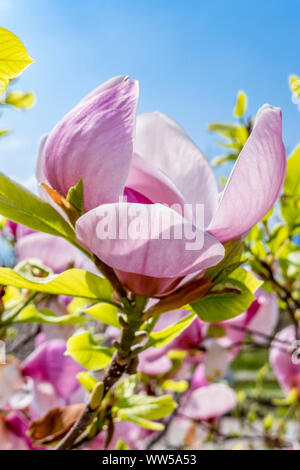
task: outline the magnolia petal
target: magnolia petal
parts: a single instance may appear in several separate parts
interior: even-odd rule
[[[38,158],[37,173],[39,180],[44,176],[52,188],[65,197],[71,187],[76,185],[81,178],[84,186],[84,202],[86,211],[102,203],[113,202],[123,195],[124,186],[128,175],[133,151],[133,138],[135,127],[135,115],[139,91],[138,82],[125,77],[116,77],[103,85],[86,97],[58,123],[49,135],[42,149],[42,157]]]
[[[269,105],[264,105],[257,114],[253,130],[238,158],[227,183],[221,198],[219,206],[208,228],[209,232],[222,242],[236,238],[245,233],[260,220],[273,206],[280,192],[285,177],[286,167],[286,153],[282,138],[282,122],[280,109]]]
[[[62,340],[52,340],[42,344],[33,352],[27,357],[23,364],[23,372],[26,376],[30,376],[36,381],[47,382],[52,385],[58,397],[59,397],[69,400],[71,396],[80,386],[76,376],[83,368],[70,357],[64,355],[66,348],[66,343]]]
[[[131,169],[126,184],[126,188],[132,189],[137,192],[143,195],[153,203],[159,203],[171,206],[176,210],[178,204],[178,209],[184,215],[184,200],[183,196],[166,174],[151,164],[151,162],[145,160],[138,155],[134,153]],[[128,198],[128,202],[132,202]]]
[[[151,163],[165,173],[175,185],[184,197],[186,203],[193,204],[202,203],[205,207],[205,223],[208,225],[217,207],[218,199],[218,193],[217,184],[212,170],[207,160],[198,148],[177,123],[165,115],[158,112],[146,113],[137,116],[137,129],[135,145],[135,151],[147,161]]]
[[[290,325],[277,333],[272,342],[270,350],[269,359],[278,381],[282,388],[287,392],[295,387],[298,391],[298,395],[300,398],[300,365],[298,362],[298,355],[295,334],[295,329],[293,325]],[[293,358],[293,353],[295,353],[296,358]]]
[[[76,224],[76,232],[79,242],[111,267],[122,271],[160,278],[177,278],[192,272],[203,270],[218,263],[224,255],[224,248],[215,238],[196,228],[179,214],[165,206],[158,204],[133,204],[119,203],[100,206],[79,218]],[[194,240],[193,249],[191,249],[189,235],[193,229]],[[105,232],[108,227],[109,233]]]
[[[39,259],[46,266],[50,267],[55,273],[60,273],[72,266],[80,267],[83,263],[83,255],[73,246],[64,239],[47,234],[33,233],[19,239],[16,244],[16,253],[19,261],[30,258]]]
[[[218,418],[235,408],[237,402],[235,392],[229,387],[222,384],[213,384],[208,386],[199,388],[193,391],[187,395],[182,408],[180,410],[184,416],[198,420],[206,420]]]

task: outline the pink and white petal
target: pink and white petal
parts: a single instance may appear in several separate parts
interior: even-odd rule
[[[52,187],[62,195],[66,196],[70,187],[75,186],[82,177],[84,188],[84,197],[85,211],[104,203],[115,202],[122,195],[132,159],[133,147],[133,139],[135,128],[135,116],[139,91],[138,82],[125,77],[118,77],[99,87],[99,88],[83,100],[58,123],[49,135],[45,144],[42,155],[42,164],[39,160],[37,171],[39,178],[44,175]]]
[[[187,393],[183,405],[180,410],[183,416],[198,420],[206,420],[215,419],[225,414],[235,408],[236,404],[237,404],[235,392],[228,386],[221,384],[213,384],[205,387],[198,388],[190,393]]]
[[[46,266],[50,267],[55,273],[60,273],[72,266],[79,267],[83,264],[83,257],[78,250],[64,239],[47,234],[33,233],[19,239],[16,244],[16,253],[19,261],[30,258],[39,259]]]
[[[32,353],[26,359],[23,364],[23,373],[27,376],[31,377],[38,382],[47,382],[51,384],[58,396],[66,400],[70,400],[72,394],[77,391],[80,386],[76,378],[77,375],[83,368],[70,357],[64,355],[66,348],[66,343],[61,340],[51,340],[42,344]]]
[[[261,335],[253,335],[256,342],[261,343],[266,343],[266,337],[271,336],[278,322],[279,316],[279,310],[278,303],[275,296],[267,293],[261,289],[260,291],[256,293],[257,299],[259,305],[257,311],[251,320],[249,321],[248,326],[250,330],[261,333]]]
[[[280,109],[269,105],[264,105],[257,114],[253,130],[237,160],[222,195],[219,206],[208,228],[209,232],[222,242],[236,238],[245,233],[260,220],[273,206],[281,190],[286,171],[286,153],[282,138],[282,121]]]
[[[119,203],[100,206],[79,218],[76,224],[76,232],[79,242],[111,267],[122,271],[160,278],[174,278],[202,270],[218,263],[224,257],[224,248],[215,238],[195,227],[174,210],[159,204],[133,204]],[[110,231],[106,232],[105,227]]]
[[[218,200],[218,190],[216,180],[211,167],[205,157],[200,150],[177,123],[165,115],[158,112],[146,113],[137,116],[137,130],[134,150],[146,160],[165,173],[175,185],[183,196],[186,203],[194,205],[200,203],[204,204],[205,208],[205,224],[208,225],[211,220],[213,215],[217,208]]]

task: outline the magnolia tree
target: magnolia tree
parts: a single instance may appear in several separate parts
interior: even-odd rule
[[[1,295],[0,314],[1,361],[0,372],[0,448],[5,449],[127,449],[223,447],[224,443],[231,448],[291,448],[297,446],[299,433],[300,361],[298,357],[300,306],[299,292],[300,254],[297,238],[300,228],[299,146],[287,161],[282,136],[281,109],[265,104],[259,109],[254,119],[246,118],[247,96],[239,91],[234,110],[235,124],[214,123],[208,128],[224,137],[223,147],[230,151],[213,162],[218,165],[235,161],[229,178],[218,183],[206,158],[177,123],[159,112],[136,115],[140,84],[130,77],[114,77],[89,94],[41,140],[36,168],[39,197],[0,173],[0,212],[3,216],[1,234],[13,251],[15,259],[11,266],[4,260],[0,272]],[[4,104],[9,104],[8,84],[32,62],[22,44],[12,33],[0,27],[0,88]],[[290,83],[294,98],[300,96],[297,76],[291,76]],[[12,339],[20,330],[19,324],[34,324],[34,329],[25,327],[25,337]]]

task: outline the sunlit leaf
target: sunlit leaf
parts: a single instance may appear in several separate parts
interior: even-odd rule
[[[236,101],[233,112],[233,115],[239,118],[240,118],[245,114],[247,107],[247,96],[244,91],[239,91],[237,95]]]
[[[183,332],[193,321],[195,318],[195,314],[191,313],[173,325],[163,330],[156,332],[151,333],[149,336],[149,341],[145,347],[161,347],[167,345]]]
[[[212,322],[218,322],[230,319],[242,313],[248,309],[255,298],[253,294],[263,283],[250,273],[242,268],[237,268],[228,278],[224,280],[222,285],[216,285],[221,291],[211,291],[208,296],[198,301],[191,304],[192,308],[203,321]],[[227,286],[231,288],[232,292],[224,290],[222,294],[222,289],[223,285],[226,289]],[[234,288],[241,292],[239,293],[234,293]]]
[[[119,324],[118,317],[118,308],[112,305],[105,303],[98,303],[84,310],[85,313],[107,325],[113,326],[121,329],[121,325]]]
[[[55,209],[34,194],[15,182],[6,177],[4,174],[0,174],[0,214],[9,219],[35,230],[45,232],[54,235],[63,237],[75,243],[75,237],[74,232],[71,227]]]
[[[64,325],[68,325],[79,324],[84,323],[87,319],[83,317],[76,314],[64,315],[59,316],[54,313],[48,309],[43,309],[39,310],[33,305],[29,305],[23,309],[18,316],[14,319],[14,323],[37,323],[41,324]]]
[[[77,374],[76,377],[79,382],[87,391],[91,393],[97,383],[97,380],[88,372],[82,371]]]
[[[43,278],[31,276],[31,278],[26,278],[17,273],[13,270],[9,268],[0,268],[0,284],[29,289],[35,291],[58,295],[60,294],[70,296],[87,298],[107,302],[111,302],[113,291],[111,286],[108,281],[93,274],[79,269],[70,269],[58,275],[53,275]]]
[[[159,423],[153,423],[152,420],[158,420],[170,414],[177,406],[176,404],[170,395],[166,395],[158,397],[153,397],[141,395],[132,395],[131,397],[121,398],[117,401],[113,408],[117,412],[120,419],[133,421],[143,427],[156,430],[163,429],[163,425]]]
[[[5,103],[10,105],[18,109],[28,109],[32,107],[35,103],[35,96],[33,92],[29,92],[27,93],[20,91],[15,91],[7,94],[5,101]]]
[[[8,85],[9,81],[15,78],[27,67],[34,61],[28,54],[25,48],[20,40],[12,33],[4,28],[0,27],[0,95],[4,93]]]
[[[89,370],[99,370],[107,366],[111,361],[114,350],[113,348],[103,347],[97,344],[92,337],[88,331],[72,336],[67,342],[67,350],[65,354],[70,356],[76,361],[84,367]]]

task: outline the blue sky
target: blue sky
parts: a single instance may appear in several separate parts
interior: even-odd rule
[[[210,157],[218,154],[215,139],[206,129],[209,122],[219,120],[229,120],[236,93],[239,89],[245,90],[249,97],[249,113],[254,114],[259,106],[266,102],[282,107],[284,119],[284,139],[289,151],[300,141],[300,113],[292,102],[286,79],[291,72],[300,74],[299,31],[300,0],[213,0],[40,0],[0,0],[0,25],[13,31],[24,43],[35,62],[22,76],[15,88],[35,91],[38,99],[36,107],[28,112],[5,111],[0,121],[0,128],[14,129],[13,135],[0,141],[0,159],[1,171],[28,183],[33,173],[37,145],[40,136],[51,129],[62,116],[86,94],[102,82],[115,75],[125,74],[140,80],[141,91],[139,112],[158,109],[178,121],[206,154]]]

